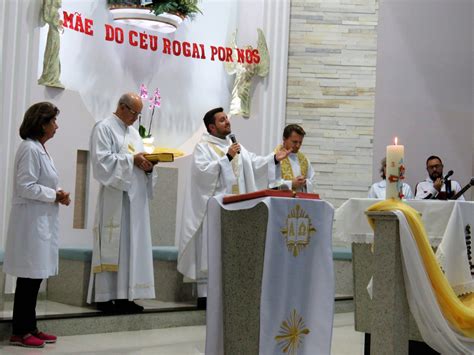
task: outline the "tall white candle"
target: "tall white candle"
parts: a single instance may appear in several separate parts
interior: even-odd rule
[[[400,199],[402,195],[402,188],[404,173],[404,145],[397,145],[397,137],[395,137],[395,145],[387,145],[386,158],[386,199],[394,198],[396,199]]]

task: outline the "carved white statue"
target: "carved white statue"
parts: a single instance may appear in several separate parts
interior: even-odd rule
[[[268,76],[270,61],[268,49],[263,31],[258,28],[258,42],[257,47],[260,60],[258,63],[245,61],[242,64],[238,62],[236,39],[237,31],[233,33],[230,46],[229,47],[233,48],[233,62],[226,62],[225,65],[226,70],[229,75],[236,75],[232,91],[232,96],[229,113],[232,115],[240,115],[246,118],[250,117],[250,92],[252,80],[255,75],[262,77]],[[253,46],[247,46],[243,49],[249,50],[253,50]]]

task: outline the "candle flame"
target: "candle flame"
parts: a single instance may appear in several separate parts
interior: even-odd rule
[[[395,137],[394,140],[394,144],[397,145],[398,145],[398,137]]]

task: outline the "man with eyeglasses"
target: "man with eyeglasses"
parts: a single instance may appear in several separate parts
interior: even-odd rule
[[[449,182],[451,186],[451,193],[446,193],[446,182],[443,176],[443,164],[439,156],[429,156],[426,162],[426,167],[428,174],[428,176],[425,181],[418,183],[415,189],[415,199],[434,199],[445,200],[453,197],[458,192],[462,189],[460,185],[457,181],[452,180]],[[457,200],[464,200],[464,196],[461,195]]]
[[[142,140],[137,130],[132,126],[139,117],[143,106],[140,96],[134,93],[128,93],[121,96],[114,114],[96,124],[91,134],[90,147],[93,175],[100,185],[93,230],[94,244],[88,299],[88,303],[97,302],[97,308],[107,313],[137,313],[143,311],[143,307],[132,301],[134,299],[155,299],[153,268],[152,247],[148,201],[152,198],[153,186],[157,176],[153,172],[153,164],[145,158]]]

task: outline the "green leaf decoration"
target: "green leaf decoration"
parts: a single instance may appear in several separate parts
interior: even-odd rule
[[[152,135],[148,135],[148,137],[146,133],[146,128],[142,125],[140,125],[138,130],[139,132],[140,137],[145,138],[147,138]]]

